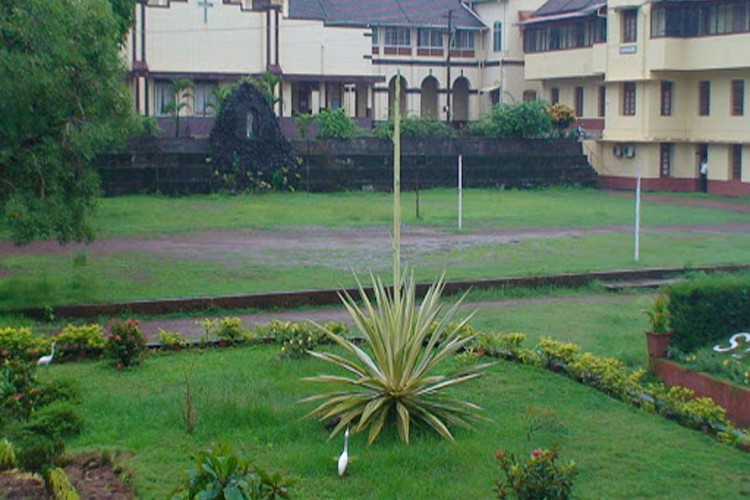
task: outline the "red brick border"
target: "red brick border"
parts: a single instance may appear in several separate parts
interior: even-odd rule
[[[750,427],[750,390],[726,381],[720,380],[704,373],[691,371],[675,363],[665,359],[650,357],[649,362],[650,367],[660,379],[670,386],[681,386],[693,390],[698,397],[710,397],[717,404],[726,410],[726,416],[739,427],[745,428]]]

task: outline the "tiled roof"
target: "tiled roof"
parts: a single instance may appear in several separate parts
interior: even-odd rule
[[[460,28],[473,28],[478,29],[486,26],[460,4],[460,0],[289,0],[289,17],[295,19],[318,19],[330,24],[362,26],[368,25],[442,27],[446,26],[448,11],[452,10],[453,26]]]
[[[549,0],[544,4],[534,13],[534,17],[554,15],[572,12],[587,10],[599,4],[603,3],[603,0]]]

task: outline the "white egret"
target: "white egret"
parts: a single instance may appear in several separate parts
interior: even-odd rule
[[[348,451],[349,429],[347,428],[344,435],[345,440],[344,441],[344,447],[343,451],[339,457],[338,462],[338,475],[343,476],[346,470],[348,463],[349,458]]]
[[[40,357],[38,361],[37,362],[37,366],[45,366],[49,365],[52,361],[54,356],[55,350],[56,341],[51,343],[51,354],[44,356]]]

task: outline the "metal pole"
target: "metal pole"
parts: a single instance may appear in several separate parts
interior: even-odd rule
[[[635,205],[635,226],[634,233],[635,231],[634,246],[634,259],[637,263],[639,259],[640,219],[641,201],[641,174],[640,163],[637,167],[636,178]]]
[[[447,91],[446,98],[446,123],[450,124],[451,120],[451,47],[453,36],[452,15],[453,11],[451,8],[448,12],[448,25],[447,58],[446,63],[447,73],[446,77],[447,77],[446,87]]]
[[[458,160],[458,227],[459,231],[462,230],[462,166],[463,168],[462,159],[462,155],[459,155]]]
[[[401,214],[400,199],[401,152],[400,129],[400,94],[401,78],[400,71],[397,71],[395,85],[394,112],[394,131],[393,135],[394,147],[394,156],[393,161],[394,165],[393,182],[393,210],[394,214],[393,221],[393,283],[394,302],[399,304],[400,300],[400,221]]]

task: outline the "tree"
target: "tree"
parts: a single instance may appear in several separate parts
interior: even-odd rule
[[[124,137],[133,123],[132,107],[124,76],[124,66],[119,54],[123,19],[114,15],[108,0],[4,0],[0,5],[0,98],[0,213],[17,244],[24,244],[36,239],[55,237],[62,243],[73,241],[90,241],[93,237],[92,217],[100,187],[98,179],[90,164],[94,156]]]
[[[179,137],[179,133],[180,129],[179,124],[181,111],[186,108],[189,108],[188,100],[193,96],[193,85],[190,80],[182,78],[175,78],[171,80],[171,84],[173,96],[173,100],[164,107],[164,111],[171,115],[175,129],[175,137]]]

